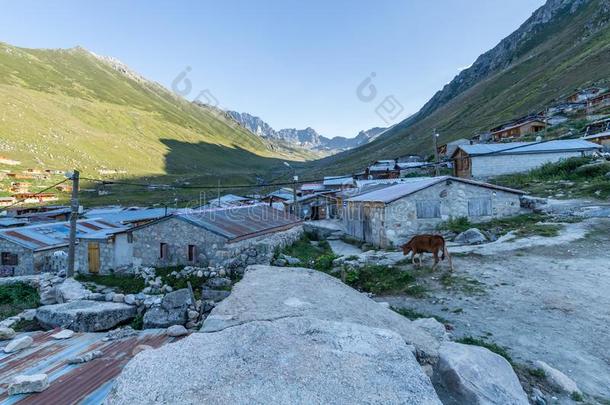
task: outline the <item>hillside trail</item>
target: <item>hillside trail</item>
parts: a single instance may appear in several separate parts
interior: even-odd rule
[[[376,300],[389,302],[392,306],[410,308],[427,315],[439,316],[448,320],[454,327],[453,333],[456,338],[467,336],[482,338],[505,347],[514,359],[523,364],[541,360],[560,370],[576,381],[584,393],[610,399],[610,335],[607,330],[610,320],[610,218],[590,218],[579,223],[567,224],[556,238],[532,237],[492,243],[485,245],[452,248],[456,280],[475,280],[475,288],[463,288],[473,284],[444,285],[438,281],[446,266],[427,276],[426,286],[429,290],[428,297],[421,299],[405,296],[376,297]]]

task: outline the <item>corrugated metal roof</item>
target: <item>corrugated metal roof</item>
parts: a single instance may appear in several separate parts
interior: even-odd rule
[[[301,190],[306,191],[317,191],[324,190],[325,188],[323,184],[319,183],[303,183],[301,186]]]
[[[519,194],[525,194],[522,191],[495,185],[488,183],[448,176],[439,176],[441,177],[421,178],[415,181],[407,182],[394,185],[350,198],[346,201],[355,202],[375,202],[390,203],[399,199],[427,188],[431,186],[447,180],[462,182],[477,186],[496,189]]]
[[[28,224],[28,221],[23,219],[17,219],[12,217],[9,217],[5,218],[0,218],[0,227],[10,227],[23,225]]]
[[[352,176],[346,176],[325,176],[323,182],[324,186],[335,186],[352,185],[354,184],[354,180]]]
[[[590,139],[595,139],[599,138],[610,137],[610,131],[606,131],[604,132],[603,132],[586,136],[581,139],[587,140]]]
[[[472,156],[486,154],[496,154],[500,155],[519,154],[542,153],[548,153],[566,151],[574,151],[600,149],[599,145],[580,139],[572,140],[558,140],[543,142],[522,142],[500,143],[463,145],[457,147]]]
[[[288,228],[300,223],[300,219],[289,213],[272,208],[267,205],[252,205],[250,206],[238,207],[208,211],[196,211],[188,213],[176,214],[174,216],[189,222],[231,240],[240,239],[244,239],[276,231],[280,228]]]
[[[36,251],[62,247],[68,245],[69,233],[69,222],[57,222],[55,223],[39,224],[15,228],[4,229],[0,230],[0,238],[7,240],[29,249]],[[77,238],[83,237],[87,234],[106,232],[115,232],[124,229],[119,225],[98,219],[91,219],[77,221]]]
[[[106,212],[94,210],[85,213],[84,216],[88,218],[98,218],[115,223],[127,223],[154,220],[170,214],[176,210],[169,208],[164,208],[137,209],[137,210],[126,209],[118,211],[113,210]]]
[[[76,333],[72,338],[64,340],[56,340],[50,337],[59,330],[28,333],[34,340],[34,345],[15,353],[7,354],[0,350],[0,405],[17,404],[101,404],[109,393],[116,378],[133,355],[133,349],[138,345],[144,344],[155,348],[180,339],[166,336],[164,330],[142,330],[138,335],[124,339],[104,342],[105,333]],[[8,396],[6,389],[15,375],[30,374],[44,373],[48,375],[50,384],[46,390],[40,393]],[[85,363],[71,365],[66,363],[68,359],[94,350],[100,350],[103,356]]]

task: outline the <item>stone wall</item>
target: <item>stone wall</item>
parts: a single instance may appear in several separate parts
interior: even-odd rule
[[[88,258],[89,254],[89,243],[98,243],[100,255],[100,263],[99,274],[110,274],[117,270],[119,270],[115,264],[114,255],[114,241],[112,240],[93,241],[93,240],[80,239],[76,247],[75,260],[75,271],[82,274],[89,274],[89,262]]]
[[[214,252],[222,248],[226,244],[227,239],[185,221],[175,218],[168,219],[132,231],[133,243],[134,266],[159,267],[185,265],[197,265],[206,266],[210,264],[210,256],[214,257]],[[196,245],[196,256],[193,262],[188,261],[188,245]],[[160,247],[161,243],[167,244],[167,258],[160,259]]]
[[[67,256],[66,254],[67,248],[59,248],[36,252],[4,239],[0,239],[0,252],[9,252],[18,255],[18,263],[16,266],[0,265],[0,277],[13,275],[15,276],[30,275],[48,272],[55,272],[66,269],[67,263]]]
[[[545,153],[535,154],[495,155],[483,156],[475,156],[471,158],[472,166],[472,177],[477,178],[483,178],[519,172],[525,172],[541,166],[546,163],[559,161],[559,160],[583,156],[583,152],[573,152]],[[587,151],[586,155],[592,154]]]
[[[388,204],[383,208],[378,204],[367,204],[372,207],[367,209],[365,203],[350,203],[349,213],[355,215],[346,221],[346,229],[350,235],[362,239],[364,233],[366,242],[383,247],[402,244],[415,234],[435,231],[441,222],[458,217],[466,217],[472,222],[481,222],[496,218],[510,216],[517,214],[521,211],[519,195],[495,189],[477,186],[456,181],[452,181],[449,185],[443,182]],[[417,218],[417,201],[440,200],[440,218]],[[469,201],[476,198],[489,198],[491,202],[492,215],[486,216],[470,216],[468,207]],[[361,214],[357,211],[367,210],[366,214]]]

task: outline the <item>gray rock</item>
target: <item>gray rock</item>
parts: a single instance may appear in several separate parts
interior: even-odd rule
[[[215,277],[217,278],[212,278],[208,280],[207,279],[206,285],[209,287],[213,289],[220,289],[228,287],[232,286],[231,285],[231,281],[229,278],[221,277]]]
[[[217,302],[219,302],[223,300],[228,297],[231,293],[231,291],[223,290],[217,290],[206,287],[204,287],[203,286],[201,295],[203,300],[207,300]]]
[[[300,259],[290,256],[286,255],[282,255],[282,257],[281,258],[285,260],[289,265],[297,265],[301,264],[301,263]]]
[[[463,244],[467,244],[472,245],[479,244],[487,242],[487,238],[479,229],[475,228],[471,228],[457,235],[453,242]]]
[[[8,387],[8,391],[9,395],[13,395],[29,393],[40,392],[44,391],[49,385],[48,377],[47,374],[35,374],[33,375],[19,375],[15,377]]]
[[[449,341],[449,336],[444,325],[433,318],[423,318],[421,319],[417,319],[412,322],[415,326],[419,327],[426,331],[440,341]]]
[[[139,353],[146,350],[152,350],[153,348],[152,346],[143,344],[139,344],[141,345],[137,345],[132,351],[132,355],[134,356]]]
[[[279,258],[275,260],[273,264],[276,266],[278,266],[282,267],[287,265],[288,263],[285,259],[281,258]]]
[[[37,310],[36,319],[42,326],[50,328],[60,327],[65,329],[69,329],[79,332],[95,332],[108,330],[135,317],[137,310],[135,307],[127,305],[123,303],[103,302],[84,300],[82,301],[74,301],[63,304],[50,305],[41,307]]]
[[[11,353],[19,351],[29,347],[33,344],[33,339],[29,336],[19,336],[21,337],[16,337],[11,340],[3,349],[5,353]]]
[[[115,329],[108,332],[104,338],[101,340],[105,341],[109,341],[121,339],[128,337],[134,336],[138,334],[138,331],[134,330],[131,326],[125,326],[127,327],[119,328]]]
[[[187,312],[188,308],[192,303],[191,297],[188,289],[182,289],[170,293],[164,296],[160,304],[152,307],[145,312],[143,319],[143,325],[145,329],[154,328],[166,328],[173,325],[184,325],[187,320]]]
[[[61,283],[55,286],[56,299],[58,303],[63,303],[85,299],[91,293],[81,283],[77,281],[72,278],[67,278]]]
[[[57,296],[56,291],[54,287],[48,287],[40,290],[40,301],[41,305],[51,305],[57,303]]]
[[[6,340],[13,339],[15,335],[15,331],[11,328],[5,327],[0,327],[0,340]]]
[[[344,322],[333,322],[307,318],[285,318],[269,322],[251,322],[214,333],[196,333],[177,342],[157,349],[142,352],[131,360],[117,379],[111,392],[106,400],[106,404],[195,403],[319,404],[332,403],[372,403],[441,404],[430,382],[401,336],[391,331]]]
[[[530,398],[532,403],[535,405],[546,405],[546,400],[543,393],[537,388],[533,388],[532,391]]]
[[[92,360],[103,356],[103,352],[99,350],[95,350],[95,351],[88,352],[82,355],[76,356],[71,358],[67,360],[68,364],[80,364],[88,362]]]
[[[105,301],[108,302],[113,302],[115,294],[114,292],[108,292],[106,293],[105,294]]]
[[[113,302],[122,303],[124,302],[125,296],[124,294],[120,294],[118,293],[113,296]]]
[[[528,399],[517,377],[509,363],[502,357],[482,347],[449,342],[445,342],[441,346],[439,353],[439,359],[434,374],[434,383],[438,394],[445,405],[471,404],[476,405],[499,404],[528,405]]]
[[[90,293],[87,297],[88,300],[99,301],[105,301],[105,295],[101,293]]]
[[[372,327],[390,329],[400,334],[407,343],[415,346],[421,359],[435,359],[440,342],[427,332],[413,325],[411,321],[391,310],[387,309],[333,277],[321,272],[309,269],[292,267],[282,268],[261,265],[249,266],[242,280],[233,286],[232,292],[226,299],[216,306],[205,321],[201,331],[210,332],[217,331],[243,323],[259,320],[270,320],[289,317],[310,317],[324,320],[352,322]]]
[[[124,302],[129,305],[135,305],[136,303],[136,296],[133,294],[126,294],[124,298]]]
[[[19,314],[19,315],[22,319],[27,321],[31,321],[35,318],[36,310],[37,309],[28,309],[23,311]]]
[[[570,378],[562,372],[552,367],[548,364],[542,361],[536,361],[535,366],[543,370],[545,374],[545,378],[548,383],[560,392],[564,392],[568,394],[575,392],[582,394],[576,383]]]
[[[188,331],[184,326],[180,325],[173,325],[166,329],[166,335],[173,337],[177,337],[187,335]]]
[[[69,329],[64,329],[50,336],[54,339],[58,340],[67,339],[71,338],[74,334],[75,332]]]

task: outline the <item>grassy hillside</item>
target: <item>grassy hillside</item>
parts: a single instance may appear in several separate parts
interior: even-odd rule
[[[116,69],[117,65],[100,58],[81,48],[65,50],[40,50],[19,48],[0,43],[0,155],[23,162],[21,167],[68,169],[78,168],[87,175],[98,174],[99,169],[114,169],[124,172],[124,177],[196,175],[201,178],[230,174],[251,175],[253,170],[265,170],[282,163],[276,159],[305,159],[310,157],[306,151],[279,149],[254,135],[217,112],[193,104],[174,95],[162,87],[127,71]],[[0,169],[15,169],[0,165]]]
[[[432,133],[435,128],[441,133],[440,144],[463,137],[469,138],[477,133],[485,131],[500,123],[526,114],[544,109],[546,105],[580,87],[593,84],[610,84],[610,50],[609,5],[607,0],[589,0],[574,13],[567,9],[559,13],[548,23],[540,24],[519,41],[513,50],[504,54],[505,65],[492,69],[481,69],[477,63],[467,70],[486,70],[484,74],[469,87],[461,88],[462,75],[440,92],[417,114],[393,127],[382,138],[356,149],[315,162],[306,167],[313,173],[324,171],[340,173],[360,170],[368,163],[375,159],[390,158],[410,153],[432,154]]]

